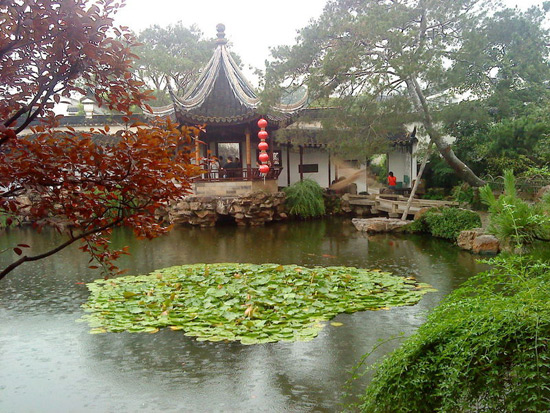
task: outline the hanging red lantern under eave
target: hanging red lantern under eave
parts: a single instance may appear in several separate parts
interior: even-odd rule
[[[266,130],[261,130],[258,134],[259,139],[264,140],[268,138],[268,132],[264,131]]]
[[[268,133],[265,129],[268,123],[265,119],[261,118],[257,123],[259,128],[261,129],[258,134],[260,141],[258,148],[261,152],[259,155],[258,160],[263,163],[259,167],[259,172],[265,176],[269,172],[270,168],[268,164],[269,156],[266,151],[270,147],[266,141],[268,137]]]

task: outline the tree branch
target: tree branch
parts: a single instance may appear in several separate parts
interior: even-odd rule
[[[62,250],[68,246],[81,239],[89,236],[95,233],[101,232],[107,229],[112,228],[120,224],[123,220],[122,218],[118,218],[118,219],[110,223],[98,228],[96,228],[78,235],[75,237],[71,237],[70,239],[56,247],[44,253],[38,255],[32,256],[24,256],[22,257],[5,268],[0,272],[0,280],[4,278],[6,275],[25,262],[29,262],[39,260],[50,256]]]

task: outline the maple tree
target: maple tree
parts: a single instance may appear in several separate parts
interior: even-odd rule
[[[52,225],[65,236],[65,242],[31,256],[29,246],[22,244],[12,247],[17,256],[14,262],[0,270],[0,279],[25,262],[45,258],[78,241],[82,242],[80,248],[91,254],[92,267],[101,267],[107,274],[119,271],[113,261],[127,250],[114,251],[109,248],[109,236],[113,228],[120,226],[131,227],[138,237],[152,238],[168,231],[170,226],[159,221],[155,215],[158,209],[188,193],[190,188],[189,177],[197,173],[197,167],[191,164],[187,146],[196,131],[191,128],[182,129],[168,120],[158,120],[150,125],[135,122],[130,125],[131,105],[145,106],[150,95],[132,75],[131,68],[135,56],[131,51],[138,43],[127,28],[113,27],[113,15],[125,2],[114,0],[0,0],[0,213],[9,222],[25,218],[39,229],[46,225]],[[52,110],[55,103],[77,92],[83,94],[91,90],[98,104],[125,114],[126,127],[114,136],[109,134],[109,126],[83,133],[70,128],[63,130]],[[32,134],[23,133],[30,128]]]

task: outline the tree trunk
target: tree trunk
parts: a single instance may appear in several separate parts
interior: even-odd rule
[[[423,124],[431,140],[436,146],[438,150],[450,167],[454,170],[458,177],[473,187],[480,187],[487,183],[481,179],[463,162],[456,156],[449,143],[445,141],[441,134],[434,125],[428,103],[416,78],[412,77],[406,81],[409,93],[417,110],[424,114]]]
[[[483,186],[487,183],[480,178],[463,162],[457,157],[451,147],[451,145],[444,140],[441,135],[433,126],[428,124],[425,122],[424,124],[432,142],[436,145],[437,149],[448,164],[455,172],[459,178],[466,182],[473,187],[479,187]]]
[[[433,141],[430,141],[427,151],[421,165],[421,167],[417,175],[406,206],[402,215],[401,220],[406,220],[413,199],[418,187],[428,160],[431,154],[431,150],[433,145]]]

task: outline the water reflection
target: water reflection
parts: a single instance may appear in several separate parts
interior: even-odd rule
[[[178,332],[163,330],[156,334],[128,334],[89,335],[87,325],[74,323],[81,314],[80,306],[88,296],[84,283],[97,278],[97,273],[87,268],[87,258],[75,248],[70,248],[49,259],[24,265],[0,283],[0,411],[56,411],[102,412],[167,411],[189,412],[214,411],[286,411],[301,412],[338,410],[342,399],[342,387],[355,363],[381,339],[413,332],[422,322],[425,313],[445,295],[481,268],[470,253],[461,252],[449,243],[421,237],[369,236],[360,233],[347,221],[336,220],[281,224],[260,228],[221,227],[213,229],[179,228],[166,236],[152,241],[136,241],[127,231],[117,231],[112,240],[116,246],[131,245],[132,256],[123,258],[120,264],[132,274],[147,273],[166,266],[204,262],[277,262],[283,264],[320,265],[342,265],[376,268],[399,275],[413,276],[436,287],[439,292],[427,295],[417,306],[337,316],[343,327],[327,326],[314,341],[306,343],[277,343],[249,346],[232,343],[201,343]],[[6,232],[0,238],[0,249],[16,242],[31,244],[36,252],[54,243],[57,235],[50,230],[37,235],[30,227]],[[396,346],[399,341],[392,341],[380,347],[373,357],[379,357]],[[354,384],[355,391],[360,391],[367,378]],[[9,257],[0,255],[0,263],[8,261]]]

